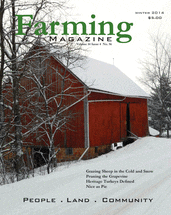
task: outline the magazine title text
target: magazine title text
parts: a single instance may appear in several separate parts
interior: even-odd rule
[[[120,43],[127,43],[131,41],[132,39],[132,35],[125,33],[128,32],[131,28],[132,25],[133,27],[133,23],[129,23],[125,21],[124,22],[120,22],[117,26],[117,32],[115,33],[114,25],[113,23],[109,21],[105,22],[103,21],[99,23],[98,22],[98,26],[99,32],[97,32],[97,25],[95,20],[96,16],[92,13],[91,17],[93,21],[89,23],[90,32],[88,34],[87,31],[87,25],[86,23],[81,21],[77,23],[72,21],[68,22],[68,21],[61,23],[62,26],[63,24],[63,30],[62,35],[76,35],[74,36],[81,35],[94,35],[92,36],[99,35],[117,35],[116,41]],[[54,21],[48,24],[49,26],[44,22],[37,22],[34,26],[31,20],[33,20],[33,15],[16,15],[18,18],[18,31],[16,35],[26,35],[23,31],[24,29],[29,28],[35,28],[34,30],[34,34],[37,35],[58,35],[56,31],[55,27],[60,26],[60,24],[58,21]],[[82,30],[81,34],[78,33],[78,25]],[[72,30],[69,34],[69,27],[67,26],[72,26]],[[47,27],[50,27],[50,32],[47,31]],[[106,34],[105,30],[106,31],[108,32]]]

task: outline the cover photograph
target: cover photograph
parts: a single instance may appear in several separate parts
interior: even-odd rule
[[[118,1],[112,0],[101,1],[89,0],[85,1],[81,0],[0,0],[0,7],[0,214],[5,215],[150,215],[167,215],[171,213],[171,85],[171,16],[170,12],[171,4],[169,0],[158,1],[150,0],[122,0]]]

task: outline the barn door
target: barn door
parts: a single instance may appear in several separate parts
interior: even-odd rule
[[[137,136],[141,136],[142,127],[141,120],[140,104],[138,103],[133,103],[131,104],[130,105],[130,118],[131,128],[131,132]]]
[[[121,129],[120,127],[121,135],[121,140],[124,140],[127,136],[127,104],[125,103],[121,103],[120,106],[121,104],[120,108],[121,106]]]
[[[145,136],[147,135],[148,131],[148,124],[147,111],[147,107],[145,103],[131,103],[129,109],[130,107],[130,122],[131,132],[136,135],[140,137]]]
[[[127,136],[130,136],[131,135],[130,130],[131,132],[130,118],[130,110],[129,103],[127,104],[126,115],[126,124]]]

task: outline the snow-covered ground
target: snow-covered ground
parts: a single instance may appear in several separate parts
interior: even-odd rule
[[[132,144],[120,149],[91,160],[74,163],[68,166],[60,166],[55,172],[48,175],[40,176],[0,187],[0,214],[5,215],[93,215],[166,215],[171,214],[171,139],[149,137],[137,140]],[[86,188],[86,185],[90,186],[95,186],[95,188]]]

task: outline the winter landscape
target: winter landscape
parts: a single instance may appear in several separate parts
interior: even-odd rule
[[[57,167],[55,171],[48,175],[38,175],[33,178],[23,180],[12,184],[8,184],[0,187],[0,214],[7,215],[45,215],[49,214],[62,215],[122,215],[168,215],[171,210],[171,151],[171,140],[164,138],[147,137],[140,138],[133,143],[115,151],[113,151],[93,159],[68,164]]]
[[[171,65],[170,11],[171,5],[169,0],[158,1],[154,0],[146,1],[97,1],[89,0],[85,1],[41,0],[0,0],[0,7],[0,215],[120,215],[169,215],[171,210]],[[138,85],[144,86],[143,91]],[[131,143],[133,139],[137,140]]]

